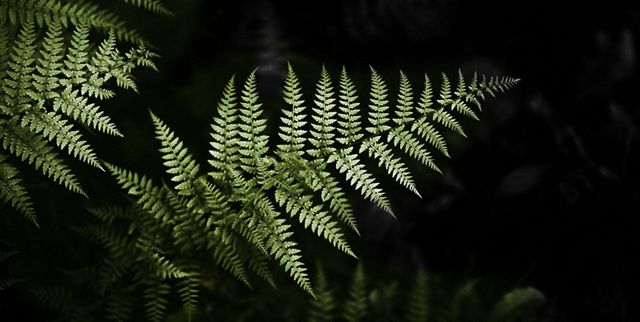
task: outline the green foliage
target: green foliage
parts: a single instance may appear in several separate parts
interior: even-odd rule
[[[15,161],[31,165],[49,178],[76,193],[85,194],[73,171],[67,166],[66,161],[59,153],[64,152],[73,158],[99,169],[103,169],[98,157],[77,126],[93,129],[113,136],[122,136],[119,130],[97,104],[101,101],[115,97],[114,85],[123,89],[137,91],[131,72],[138,67],[155,68],[152,59],[156,55],[146,49],[143,40],[136,31],[129,28],[113,13],[86,2],[70,2],[58,0],[1,0],[0,5],[0,92],[0,140],[2,147],[0,158],[0,197],[37,226],[34,208]],[[167,13],[158,0],[127,1],[152,11]],[[95,43],[94,29],[107,34],[106,38]],[[117,40],[133,43],[126,52],[122,52]]]
[[[360,264],[353,274],[353,282],[345,299],[337,299],[329,293],[317,301],[312,301],[305,312],[311,321],[324,321],[316,317],[332,316],[327,314],[335,309],[335,303],[342,303],[342,319],[327,319],[333,321],[396,321],[419,322],[452,322],[475,321],[500,322],[540,321],[535,311],[545,302],[545,297],[537,290],[531,287],[510,289],[503,293],[496,293],[489,288],[478,288],[478,281],[451,282],[441,276],[429,274],[421,270],[407,280],[374,280],[367,282]],[[326,293],[327,284],[334,285],[324,277],[324,272],[319,268],[316,274],[318,281],[316,289],[322,287]],[[483,299],[482,303],[471,307],[465,304],[464,300],[470,298]],[[439,283],[431,283],[432,279]],[[437,298],[431,294],[438,294]]]
[[[179,286],[178,293],[190,317],[195,311],[199,276],[206,274],[204,267],[216,266],[253,288],[255,276],[275,286],[271,263],[275,263],[320,304],[313,320],[333,319],[332,296],[323,274],[318,276],[313,288],[300,248],[294,238],[293,221],[350,256],[355,256],[344,233],[344,227],[357,231],[354,215],[340,178],[384,211],[392,214],[390,202],[365,160],[368,155],[402,185],[417,194],[412,175],[401,155],[405,153],[435,169],[427,143],[442,151],[445,138],[436,128],[439,113],[468,115],[453,107],[464,101],[479,100],[482,93],[507,89],[518,83],[517,79],[507,78],[473,81],[467,86],[460,75],[457,94],[448,101],[433,102],[431,98],[432,85],[427,79],[420,101],[416,104],[409,79],[400,72],[400,87],[395,108],[391,107],[387,85],[377,72],[371,68],[372,89],[366,122],[357,102],[355,86],[343,67],[338,87],[334,86],[329,72],[322,66],[311,109],[307,109],[300,82],[293,68],[289,65],[283,91],[284,107],[277,135],[278,142],[271,143],[256,84],[255,72],[250,73],[237,94],[234,75],[226,86],[211,125],[209,160],[210,169],[205,170],[179,137],[156,114],[150,113],[168,179],[163,185],[145,176],[108,163],[103,164],[135,202],[135,206],[121,210],[107,209],[93,211],[107,226],[91,224],[78,230],[86,236],[102,244],[110,254],[100,268],[97,291],[104,293],[116,284],[142,285],[149,320],[160,320],[167,310],[170,285]],[[385,300],[395,297],[396,288],[389,288],[376,294],[376,302],[370,305],[362,300],[366,285],[361,268],[356,275],[342,316],[351,322],[361,319],[368,308],[384,311]],[[412,302],[411,315],[419,316],[427,311],[420,302]]]

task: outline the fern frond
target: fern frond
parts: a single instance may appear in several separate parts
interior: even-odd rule
[[[76,26],[79,24],[84,23],[91,27],[106,32],[113,30],[120,39],[137,44],[145,43],[143,37],[135,30],[129,29],[123,21],[114,14],[110,12],[99,8],[97,5],[84,2],[63,2],[59,0],[4,0],[0,5],[0,21],[8,21],[12,24],[24,24],[33,19],[41,27],[46,25],[50,25],[52,21],[58,21],[65,27],[72,25]]]
[[[36,135],[28,130],[13,122],[0,123],[0,138],[2,141],[2,147],[23,161],[33,165],[36,170],[40,170],[44,174],[73,192],[86,196],[75,176],[67,166],[59,159],[57,154],[41,137]]]
[[[60,93],[60,96],[55,98],[53,104],[53,111],[60,111],[73,119],[73,120],[78,121],[87,126],[107,134],[121,137],[123,136],[116,126],[111,120],[109,116],[103,114],[99,107],[92,103],[89,103],[86,97],[81,96],[81,93],[77,90],[72,89],[72,87],[68,86]]]
[[[4,202],[8,203],[20,213],[28,220],[38,227],[37,220],[31,199],[23,185],[17,169],[5,161],[9,158],[1,154],[0,155],[0,197]]]
[[[303,188],[290,177],[288,178],[278,178],[275,194],[275,198],[279,205],[284,208],[289,215],[293,217],[297,217],[306,229],[310,228],[312,232],[328,241],[335,247],[354,257],[355,255],[346,241],[344,240],[344,236],[336,222],[332,220],[331,216],[323,209],[322,205],[315,205],[312,200],[313,196],[303,193]]]
[[[309,140],[314,149],[308,150],[309,155],[315,158],[332,153],[335,149],[332,146],[334,145],[335,127],[333,124],[335,123],[335,100],[333,90],[333,86],[328,72],[323,64],[321,72],[321,76],[316,86],[315,103],[316,107],[312,108],[313,113],[312,118],[311,128]]]
[[[216,236],[216,242],[213,254],[213,257],[218,266],[219,266],[230,273],[236,278],[248,286],[251,287],[251,286],[245,265],[240,257],[232,239],[222,237],[219,232]]]
[[[196,310],[198,301],[200,284],[200,274],[195,271],[189,271],[185,277],[178,282],[178,294],[183,305],[184,310],[187,316],[187,320],[191,321]]]
[[[89,60],[88,49],[89,51],[89,34],[90,30],[88,25],[83,19],[76,27],[73,33],[64,63],[63,73],[68,80],[64,82],[64,85],[70,85],[81,84],[86,81],[88,72],[87,64]]]
[[[413,104],[413,95],[411,83],[407,77],[404,72],[400,71],[400,78],[399,91],[395,113],[396,117],[392,120],[397,126],[401,126],[411,122],[414,118],[412,116],[414,107]]]
[[[273,257],[303,290],[315,297],[308,275],[307,269],[301,259],[301,252],[297,247],[297,243],[289,238],[293,234],[290,230],[290,225],[286,224],[284,219],[277,218],[278,214],[274,207],[267,198],[260,198],[255,201],[254,208],[262,214],[260,224],[266,234],[265,239],[265,246]]]
[[[338,105],[339,109],[338,118],[338,124],[337,131],[342,136],[335,139],[343,145],[350,145],[362,139],[363,135],[361,132],[361,124],[359,112],[359,107],[360,103],[356,101],[358,97],[353,82],[346,72],[346,68],[343,66],[340,76],[340,87]]]
[[[340,150],[330,156],[327,161],[329,163],[336,163],[336,167],[339,172],[345,174],[347,180],[355,189],[360,191],[365,198],[371,201],[386,212],[395,217],[392,210],[388,199],[383,190],[379,187],[379,183],[373,178],[371,174],[366,171],[365,167],[358,158],[357,155],[352,153],[353,149],[352,147]]]
[[[348,297],[344,303],[343,316],[344,320],[348,322],[357,322],[362,320],[367,311],[366,277],[361,263],[359,263],[353,275],[353,279],[348,292]]]
[[[160,188],[154,185],[152,181],[146,177],[130,171],[122,169],[109,163],[104,163],[105,166],[111,173],[124,190],[130,195],[138,197],[136,201],[144,210],[153,215],[153,217],[164,223],[170,223],[172,216],[172,212],[171,207],[165,202],[165,192]]]
[[[323,202],[329,202],[329,209],[336,214],[339,218],[359,235],[360,235],[352,208],[344,192],[336,179],[328,172],[324,171],[325,167],[325,163],[315,163],[300,162],[300,166],[305,167],[301,174],[304,179],[307,186],[315,192],[319,192]]]
[[[302,98],[302,90],[297,75],[289,63],[283,91],[283,98],[285,102],[292,109],[283,109],[284,116],[281,119],[282,124],[279,129],[279,137],[283,140],[283,144],[278,144],[278,150],[287,153],[293,153],[301,157],[305,151],[301,150],[304,148],[306,130],[303,128],[306,124],[304,111],[305,111],[304,101]]]
[[[425,145],[413,136],[409,131],[401,129],[396,129],[388,133],[387,140],[393,143],[393,145],[399,148],[409,155],[440,174],[441,170],[437,167],[431,154],[427,149]]]
[[[179,195],[190,197],[188,207],[203,207],[206,203],[204,195],[204,186],[198,181],[199,170],[199,166],[182,142],[173,132],[170,128],[166,125],[156,116],[150,112],[155,127],[156,137],[161,143],[161,147],[160,151],[163,155],[164,165],[168,174],[172,175],[171,181],[175,183],[175,188]]]
[[[56,144],[61,149],[67,149],[68,153],[77,159],[101,170],[103,170],[95,153],[86,141],[82,140],[81,134],[77,130],[73,130],[73,126],[70,124],[59,115],[53,112],[33,111],[27,114],[22,118],[21,125],[24,128],[28,128],[33,134],[40,134],[49,141]]]
[[[24,23],[14,44],[13,49],[9,59],[8,68],[2,87],[5,97],[3,112],[8,115],[14,115],[32,107],[31,97],[34,96],[33,85],[33,72],[36,70],[34,65],[36,58],[36,33],[34,21],[30,19]]]
[[[409,295],[407,311],[406,312],[406,321],[411,322],[424,322],[428,321],[430,304],[429,306],[430,297],[429,299],[428,279],[426,274],[422,269],[416,274],[414,283]]]
[[[314,287],[316,298],[310,300],[309,317],[308,322],[325,322],[334,321],[334,311],[336,306],[334,297],[330,289],[326,279],[325,273],[320,263],[319,262],[315,276],[316,278]]]
[[[58,97],[57,89],[61,86],[58,75],[62,73],[63,60],[65,51],[63,32],[62,26],[56,21],[52,21],[48,28],[47,32],[42,44],[36,66],[37,73],[33,74],[34,98],[40,100],[48,100]]]
[[[125,289],[121,289],[113,293],[107,298],[105,308],[107,320],[117,322],[121,322],[130,321],[132,317],[134,312],[134,308],[135,298],[131,293],[131,292]]]
[[[371,86],[369,111],[369,115],[368,119],[371,126],[365,128],[366,130],[373,135],[377,135],[387,131],[391,128],[387,123],[390,120],[388,110],[389,109],[387,95],[387,87],[381,76],[370,66],[371,78]]]
[[[228,171],[237,167],[236,163],[240,157],[238,144],[238,125],[236,122],[238,110],[236,100],[235,77],[233,75],[228,82],[223,92],[223,96],[218,104],[217,112],[218,116],[213,119],[210,132],[211,140],[210,144],[211,148],[209,151],[211,157],[208,163],[219,172],[209,173],[216,178],[223,180],[229,177]]]
[[[268,136],[263,134],[266,127],[266,120],[260,117],[262,113],[261,104],[257,102],[259,98],[256,87],[255,70],[249,76],[245,82],[241,97],[240,119],[239,130],[238,134],[240,138],[238,144],[240,148],[239,152],[242,156],[240,159],[242,168],[249,173],[255,173],[257,160],[263,156],[268,150]]]
[[[170,291],[170,286],[163,282],[159,281],[155,281],[146,287],[143,297],[145,301],[144,308],[145,306],[145,312],[148,320],[154,322],[159,322],[163,321],[169,304],[167,298],[166,298]]]
[[[388,149],[386,144],[380,142],[381,137],[377,136],[362,142],[359,153],[367,151],[370,157],[372,157],[378,160],[378,165],[384,167],[388,174],[389,174],[399,183],[418,195],[420,195],[415,186],[414,180],[406,165],[398,158],[394,156],[392,152]]]
[[[172,15],[171,11],[168,10],[164,5],[161,0],[120,0],[126,3],[130,3],[138,7],[140,7],[152,12],[164,15]]]

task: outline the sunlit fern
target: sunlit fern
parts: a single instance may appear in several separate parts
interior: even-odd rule
[[[252,274],[274,285],[270,262],[275,262],[303,289],[316,297],[291,225],[296,222],[350,256],[355,255],[345,237],[344,227],[359,232],[342,180],[385,212],[394,215],[388,197],[364,160],[368,156],[401,185],[418,194],[414,179],[405,161],[407,155],[437,172],[434,151],[448,157],[449,153],[442,130],[466,136],[457,117],[461,115],[475,119],[482,99],[513,87],[520,80],[508,77],[494,78],[474,75],[468,80],[459,72],[454,90],[448,77],[442,74],[442,84],[436,94],[431,81],[426,75],[417,101],[410,80],[400,71],[400,87],[394,104],[387,86],[379,74],[371,67],[371,89],[367,106],[359,103],[354,83],[343,67],[337,85],[323,66],[311,105],[303,97],[300,81],[290,65],[282,94],[287,107],[283,109],[277,137],[270,138],[266,133],[267,122],[257,93],[255,73],[248,75],[238,96],[234,76],[226,85],[211,126],[209,170],[204,170],[179,137],[155,114],[151,114],[164,165],[171,180],[162,185],[148,177],[112,164],[104,164],[125,191],[136,199],[139,217],[133,218],[129,235],[141,237],[155,249],[164,249],[167,261],[174,261],[176,268],[195,256],[205,256],[247,285],[252,285]],[[140,241],[121,242],[115,237],[101,241],[107,248],[117,245],[139,245]],[[178,274],[159,274],[159,282],[184,278]],[[162,314],[162,304],[147,314],[152,319]],[[360,314],[355,310],[347,315],[356,317]],[[268,140],[279,140],[271,146]],[[193,293],[183,288],[180,293]]]
[[[137,91],[131,72],[138,67],[156,68],[151,60],[156,55],[145,48],[144,41],[136,31],[127,27],[115,14],[90,3],[58,0],[0,0],[0,139],[0,198],[37,225],[34,207],[15,162],[26,163],[69,190],[85,196],[84,191],[73,171],[59,152],[64,152],[73,158],[102,170],[102,165],[93,149],[77,126],[93,129],[109,135],[123,136],[117,127],[98,105],[100,101],[112,98],[116,95],[113,86]],[[165,13],[166,9],[156,0],[134,0],[127,1],[156,12]],[[126,52],[121,51],[118,40],[128,43]],[[103,41],[94,42],[96,29],[103,37]]]

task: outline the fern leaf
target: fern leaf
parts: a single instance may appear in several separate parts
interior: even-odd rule
[[[171,11],[168,10],[160,0],[120,0],[131,4],[140,7],[152,12],[164,15],[172,15]]]
[[[89,32],[90,32],[88,24],[82,20],[79,23],[74,31],[66,57],[64,61],[65,67],[63,70],[63,74],[69,79],[63,85],[70,85],[81,84],[86,81],[88,72],[87,65],[89,58],[88,49],[89,51]]]
[[[36,69],[38,73],[33,74],[34,98],[38,100],[46,100],[58,97],[57,89],[61,86],[58,75],[62,73],[61,71],[63,64],[62,60],[64,56],[64,40],[62,26],[56,21],[52,21],[48,29],[45,37],[40,49],[40,53],[37,59]]]
[[[236,100],[235,76],[232,76],[225,88],[217,109],[218,116],[213,119],[210,132],[211,140],[210,144],[211,148],[209,151],[211,157],[208,163],[219,172],[209,174],[219,179],[224,179],[230,177],[228,170],[237,167],[236,163],[240,157],[238,149],[238,126],[236,122],[238,110]],[[223,174],[221,178],[219,174]]]
[[[26,129],[13,122],[6,122],[0,125],[0,138],[2,141],[2,147],[23,161],[33,165],[36,170],[40,170],[44,174],[73,192],[86,196],[75,176],[67,166],[59,159],[57,154],[43,139]]]
[[[328,72],[323,64],[320,79],[317,84],[315,98],[314,102],[316,107],[312,108],[313,113],[312,118],[311,128],[309,141],[314,148],[308,151],[309,155],[316,158],[330,153],[335,149],[331,146],[334,144],[335,117],[336,113],[334,110],[336,105],[333,90],[333,86]]]
[[[78,90],[74,90],[68,85],[60,94],[60,96],[54,99],[53,106],[54,111],[60,111],[70,117],[74,120],[79,121],[89,127],[107,134],[121,137],[123,136],[108,116],[104,115],[97,105],[88,102],[87,98],[81,96]]]
[[[163,223],[167,223],[171,221],[172,213],[171,207],[165,201],[165,193],[162,189],[155,186],[151,180],[146,177],[130,171],[122,169],[109,163],[104,163],[105,166],[116,179],[123,189],[130,195],[138,197],[136,203]]]
[[[308,322],[325,322],[334,321],[334,311],[336,306],[334,297],[328,285],[324,271],[321,264],[318,262],[318,266],[315,277],[316,277],[314,288],[316,291],[316,298],[311,300],[311,306],[308,313],[309,317]]]
[[[346,178],[349,183],[362,193],[363,196],[371,201],[386,212],[395,217],[391,209],[389,201],[382,189],[378,187],[379,183],[375,181],[371,174],[367,172],[364,166],[358,158],[356,154],[352,154],[353,148],[350,147],[339,151],[331,155],[327,161],[329,163],[336,163],[337,170],[341,173],[345,173]]]
[[[111,12],[101,9],[97,5],[84,2],[65,2],[58,0],[4,0],[0,5],[0,21],[9,21],[12,25],[23,24],[34,18],[39,27],[49,25],[54,21],[59,21],[65,28],[71,25],[87,24],[89,27],[98,29],[104,32],[112,30],[115,32],[119,39],[136,44],[141,44],[145,42],[142,36],[135,30],[129,29],[123,21]]]
[[[37,220],[31,199],[23,185],[17,169],[6,162],[7,156],[0,154],[0,198],[6,203],[8,203],[20,213],[28,220],[38,227]]]
[[[268,199],[263,197],[257,199],[254,206],[256,211],[260,212],[261,216],[260,224],[265,235],[265,246],[273,257],[302,289],[306,291],[314,297],[315,295],[308,276],[307,269],[301,259],[301,252],[297,247],[297,243],[289,238],[293,234],[290,230],[290,225],[286,224],[284,219],[278,219],[278,213]]]
[[[283,98],[285,102],[292,109],[283,109],[284,116],[281,119],[282,124],[279,129],[279,136],[284,143],[277,146],[279,151],[286,153],[293,153],[300,156],[304,153],[303,149],[304,147],[306,130],[303,128],[306,124],[304,110],[306,109],[302,95],[302,90],[297,75],[289,63],[283,91]]]
[[[414,107],[413,104],[413,94],[411,84],[404,72],[400,71],[400,80],[399,91],[395,113],[396,117],[392,121],[398,126],[402,126],[412,121],[413,119],[412,115]]]
[[[371,126],[365,128],[370,133],[374,135],[380,134],[389,130],[391,127],[387,124],[389,120],[389,113],[386,111],[389,109],[387,97],[387,88],[385,83],[381,76],[370,66],[371,76],[371,86],[369,111],[369,115],[368,119]]]
[[[367,151],[370,157],[372,157],[378,160],[378,165],[383,166],[388,173],[399,183],[418,195],[420,195],[415,186],[414,180],[410,172],[404,163],[399,158],[395,157],[391,151],[387,147],[387,145],[380,142],[380,137],[378,136],[365,140],[361,145],[359,153]]]
[[[178,294],[183,305],[184,310],[187,316],[187,321],[192,321],[193,317],[196,312],[199,294],[200,280],[200,274],[194,271],[190,271],[185,277],[178,282]]]
[[[256,87],[255,71],[250,74],[245,82],[241,97],[240,120],[242,122],[239,126],[239,137],[241,138],[238,143],[240,148],[239,151],[242,156],[240,159],[242,168],[249,173],[255,173],[257,160],[263,156],[268,150],[268,136],[263,134],[266,127],[266,120],[261,118],[262,110],[261,108],[262,104],[258,102],[258,95]]]
[[[441,171],[434,162],[433,158],[423,143],[417,139],[408,131],[401,129],[396,129],[388,133],[387,140],[393,143],[397,147],[401,149],[410,156],[415,158],[425,165],[441,174]]]
[[[336,214],[339,218],[359,235],[360,235],[352,208],[344,192],[336,179],[328,172],[324,171],[325,166],[322,164],[315,165],[311,163],[301,162],[301,165],[306,168],[302,172],[302,176],[304,179],[307,186],[315,192],[320,192],[320,195],[323,202],[329,202],[329,209]]]
[[[428,321],[429,313],[429,300],[428,279],[426,274],[424,271],[420,270],[416,275],[414,284],[409,295],[406,320],[410,322],[424,322]]]
[[[348,292],[348,297],[344,303],[343,316],[344,320],[348,322],[357,322],[362,320],[366,313],[367,309],[366,279],[361,263],[359,263],[353,275],[353,279]]]
[[[4,104],[8,109],[2,112],[9,115],[18,113],[24,110],[31,108],[31,97],[34,96],[33,81],[33,72],[36,70],[34,65],[36,58],[36,42],[35,26],[33,20],[29,19],[23,25],[13,47],[13,51],[10,55],[10,60],[8,64],[8,70],[2,85],[2,88],[6,96]]]
[[[160,281],[156,281],[152,284],[146,286],[143,297],[145,301],[145,312],[148,320],[154,322],[160,322],[164,320],[166,312],[168,308],[168,302],[167,298],[166,298],[170,291],[170,285]]]
[[[216,235],[217,242],[214,249],[213,256],[216,263],[222,268],[230,273],[236,278],[241,281],[249,287],[251,287],[245,266],[230,238],[225,238],[221,236],[219,232]]]
[[[310,228],[312,232],[330,242],[333,246],[350,255],[356,257],[348,244],[344,239],[344,236],[336,222],[332,220],[328,213],[324,211],[322,205],[314,205],[311,195],[304,194],[302,187],[295,183],[294,179],[290,177],[286,179],[280,178],[277,183],[275,198],[279,205],[284,208],[289,215],[293,217],[297,217],[306,229]]]
[[[151,117],[155,127],[156,137],[161,143],[161,147],[160,151],[163,155],[164,165],[168,174],[172,175],[171,181],[175,183],[175,188],[179,195],[191,197],[188,207],[195,207],[202,208],[206,203],[204,192],[204,187],[200,182],[198,178],[199,166],[182,142],[173,132],[170,128],[161,121],[158,117],[151,113]]]
[[[359,112],[359,107],[360,103],[356,101],[358,97],[353,82],[346,72],[346,68],[343,66],[340,76],[340,87],[338,105],[339,109],[338,118],[338,125],[337,130],[340,135],[336,140],[343,145],[350,145],[360,140],[364,136],[361,132],[361,124]]]
[[[49,141],[56,144],[61,149],[67,149],[68,153],[79,160],[97,168],[103,170],[95,153],[86,141],[82,140],[81,134],[77,130],[73,130],[73,126],[71,125],[59,115],[53,112],[33,111],[25,115],[22,119],[21,126],[28,129],[35,134],[40,134]]]
[[[445,140],[441,133],[430,123],[426,119],[422,122],[417,122],[412,125],[411,131],[417,133],[420,137],[433,146],[443,154],[447,157],[450,157],[447,145]]]
[[[121,322],[130,321],[132,317],[134,312],[134,308],[135,298],[131,293],[131,292],[125,289],[121,289],[115,292],[114,292],[107,298],[105,308],[107,320],[117,322]]]
[[[454,131],[462,136],[466,138],[467,136],[459,122],[449,113],[443,109],[439,109],[434,111],[432,117],[434,121]]]

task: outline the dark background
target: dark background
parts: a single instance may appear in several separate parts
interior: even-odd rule
[[[362,86],[360,96],[365,99],[368,65],[374,66],[395,88],[399,68],[405,71],[419,90],[424,71],[437,81],[441,71],[453,76],[460,67],[469,76],[474,70],[491,75],[508,75],[523,79],[515,89],[487,101],[479,123],[465,122],[470,139],[449,136],[452,159],[437,159],[445,175],[416,170],[419,189],[424,196],[422,200],[389,181],[382,182],[388,187],[398,220],[388,219],[370,204],[361,201],[356,208],[363,234],[362,241],[352,238],[358,252],[370,265],[409,271],[417,267],[469,276],[496,276],[539,288],[549,300],[544,310],[548,321],[638,321],[640,307],[633,299],[637,285],[633,283],[637,270],[640,186],[639,105],[640,81],[637,72],[639,6],[637,2],[501,1],[388,0],[318,1],[166,1],[175,16],[162,18],[135,9],[121,13],[157,47],[159,73],[149,71],[139,74],[140,95],[124,93],[107,106],[125,134],[126,139],[95,138],[98,153],[108,161],[117,160],[122,166],[160,177],[162,169],[147,108],[161,116],[191,147],[191,151],[204,161],[207,155],[208,125],[225,82],[235,73],[241,79],[258,66],[259,86],[273,130],[282,103],[279,98],[287,61],[291,62],[303,81],[305,91],[311,92],[323,62],[334,76],[344,64]],[[106,174],[97,175],[87,168],[82,181],[93,199],[79,202],[75,197],[43,191],[35,200],[49,206],[50,217],[41,214],[43,230],[58,228],[57,214],[76,212],[83,206],[110,202],[117,187]]]

